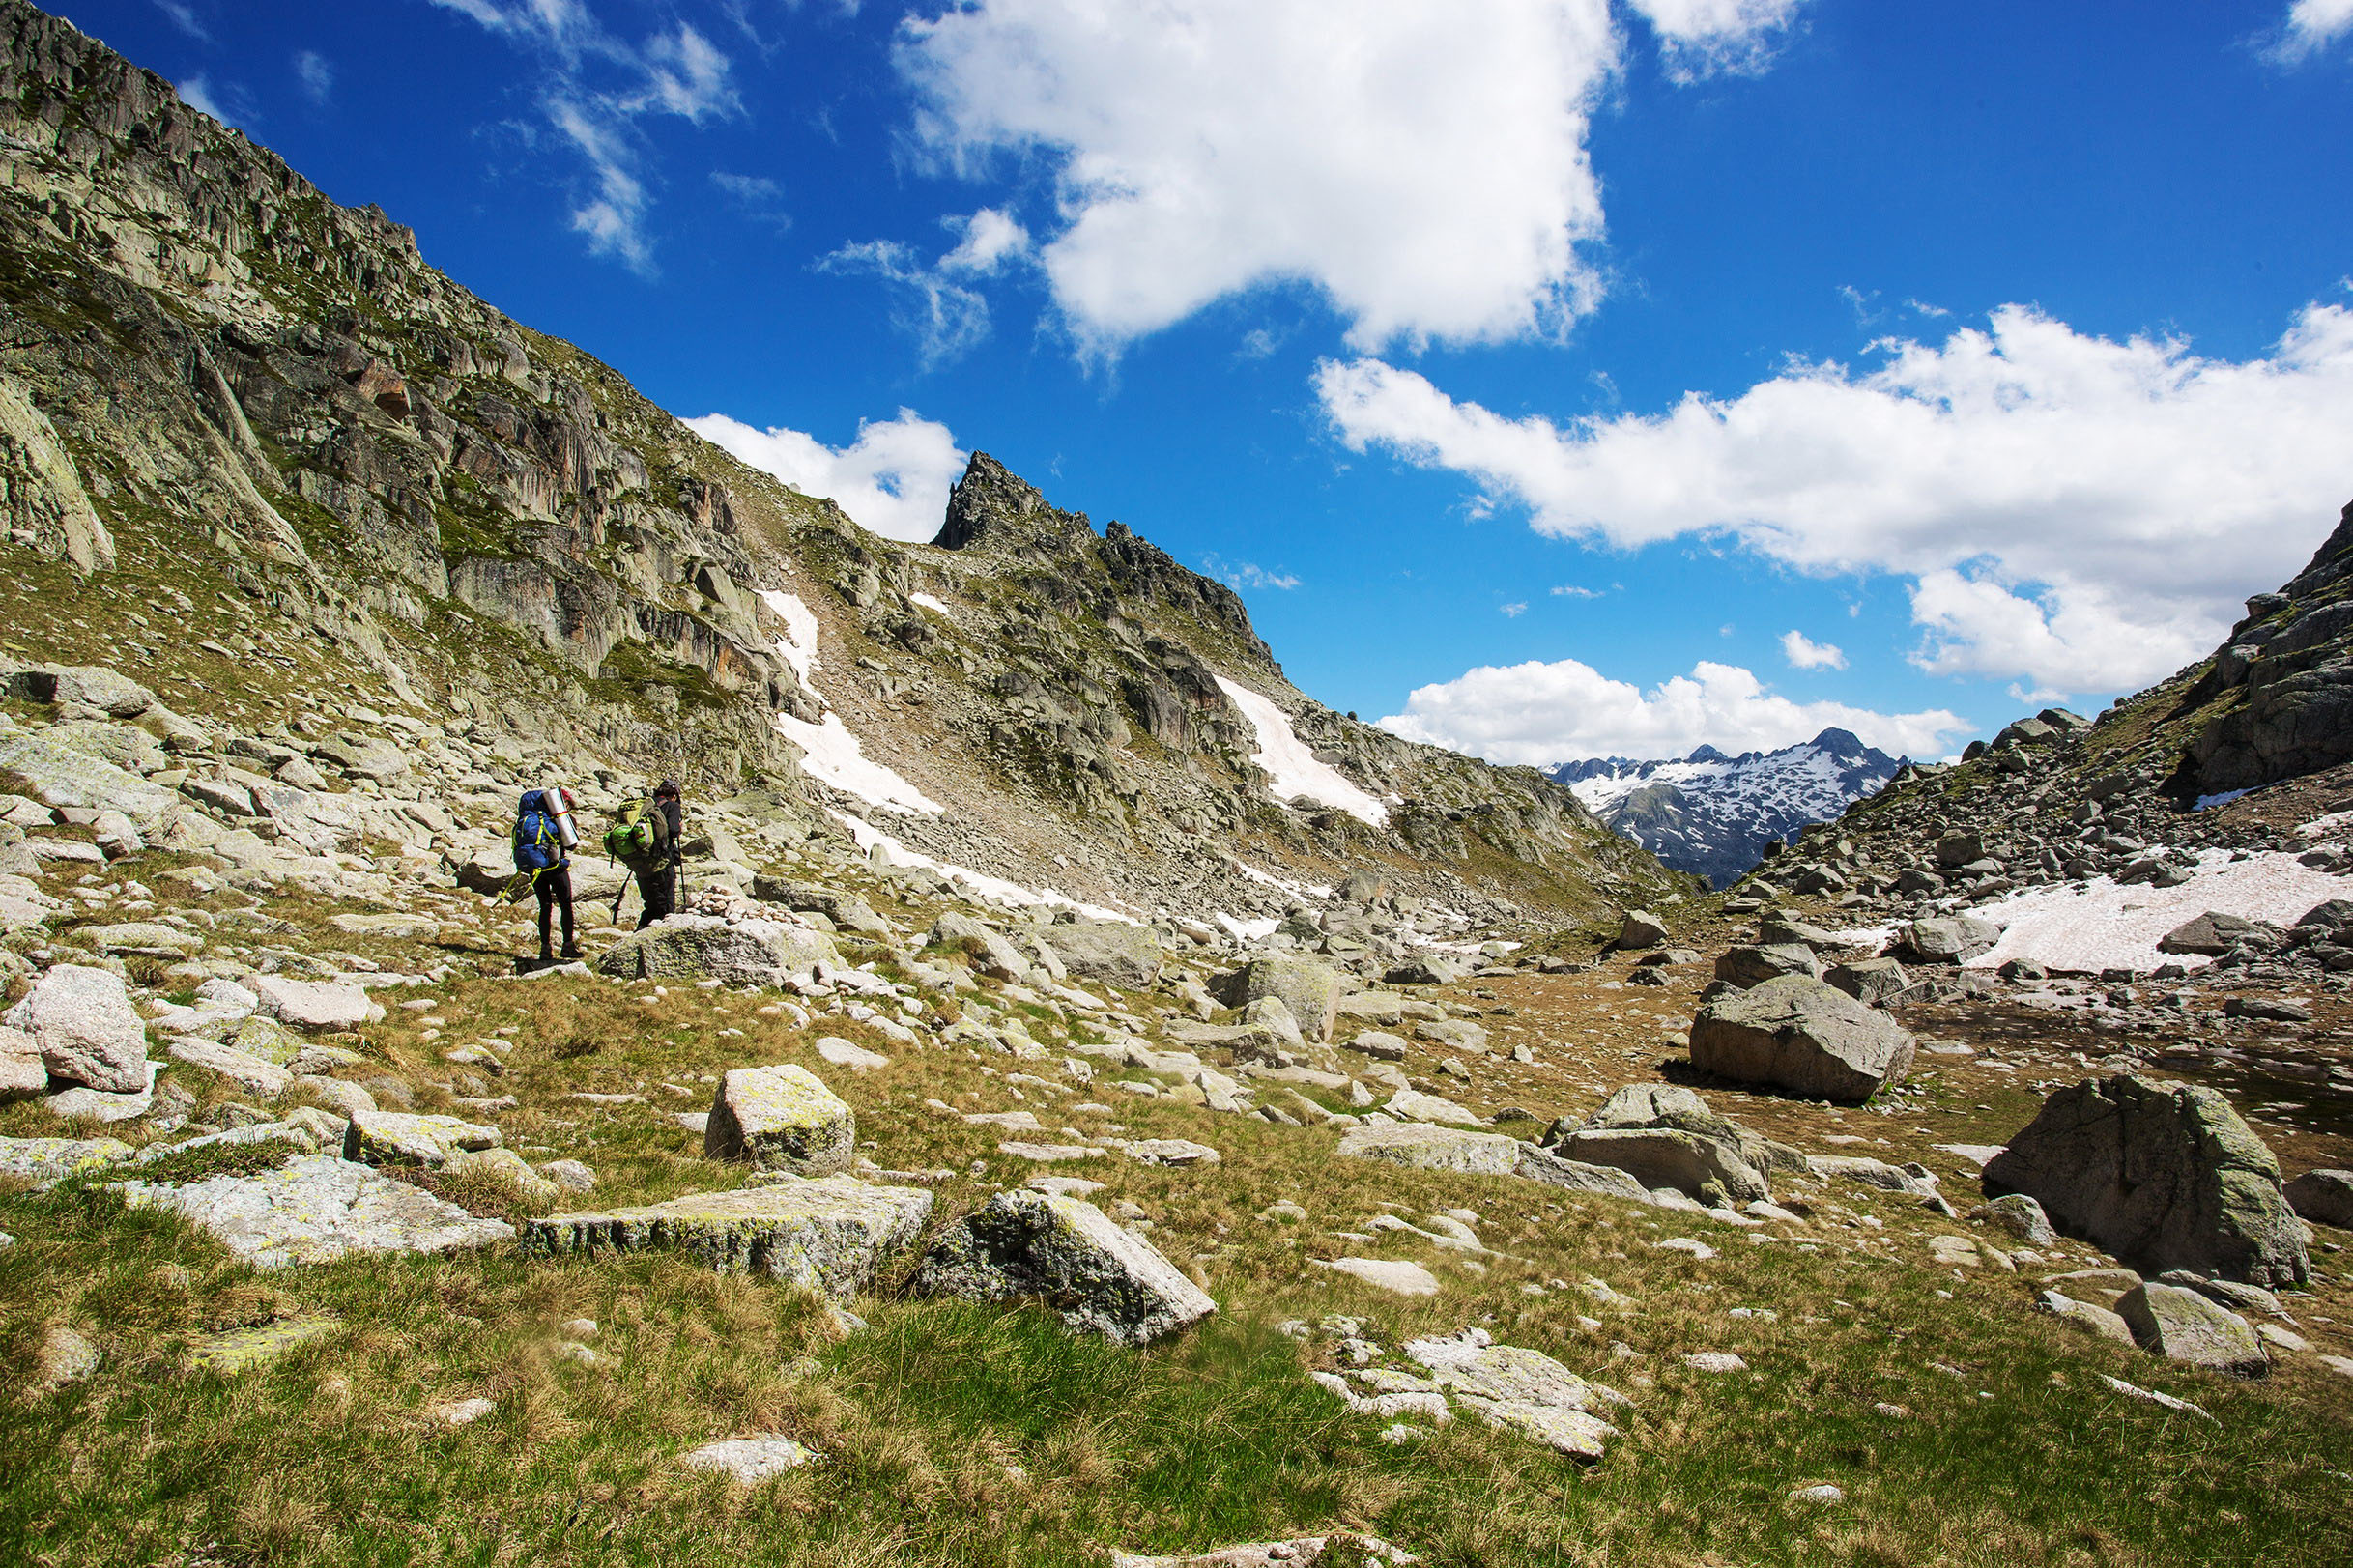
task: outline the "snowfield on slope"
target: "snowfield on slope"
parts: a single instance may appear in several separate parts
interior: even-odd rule
[[[870,852],[879,844],[892,864],[922,868],[1000,903],[1019,907],[1051,906],[1069,908],[1091,919],[1116,921],[1133,925],[1141,924],[1133,914],[1076,899],[1053,889],[1033,889],[1002,878],[936,859],[906,847],[903,842],[861,818],[828,809],[828,813],[847,829],[861,851]]]
[[[897,772],[863,755],[861,743],[837,715],[829,711],[816,725],[781,712],[770,716],[776,728],[804,752],[799,767],[812,778],[878,808],[912,814],[942,814],[945,810]],[[802,688],[820,703],[826,702],[810,678],[818,664],[818,619],[798,597],[776,589],[760,590],[759,597],[784,621],[787,633],[772,643],[780,658],[792,668]]]
[[[1220,674],[1217,683],[1253,727],[1259,749],[1250,759],[1270,775],[1270,794],[1288,802],[1302,801],[1342,811],[1373,826],[1386,825],[1388,808],[1328,765],[1318,760],[1297,736],[1284,713],[1271,699]]]
[[[2233,861],[2228,850],[2202,851],[2191,880],[2173,888],[2117,884],[2103,876],[2086,884],[2028,889],[1969,911],[2003,927],[2002,938],[1993,950],[1969,960],[1966,967],[1988,970],[2015,957],[2060,969],[2098,971],[2114,968],[2146,972],[2170,961],[2196,968],[2212,961],[2204,956],[2161,954],[2156,945],[2169,931],[2210,910],[2286,927],[2318,904],[2353,894],[2353,881],[2301,866],[2293,856],[2269,851]]]

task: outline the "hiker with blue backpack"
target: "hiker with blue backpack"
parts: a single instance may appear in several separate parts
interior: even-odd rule
[[[539,960],[542,964],[579,959],[582,955],[577,945],[569,852],[578,842],[572,816],[577,798],[567,789],[559,786],[527,791],[521,798],[512,840],[519,881],[528,876],[530,889],[536,897],[538,910]],[[560,954],[552,951],[551,930],[557,911],[560,909],[562,944]]]

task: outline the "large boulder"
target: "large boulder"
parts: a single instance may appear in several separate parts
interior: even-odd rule
[[[2152,1354],[2234,1376],[2260,1377],[2268,1371],[2269,1359],[2255,1331],[2242,1318],[2193,1290],[2151,1281],[2127,1293],[2114,1307],[2138,1345]]]
[[[1623,912],[1620,930],[1612,945],[1620,951],[1642,951],[1663,946],[1668,939],[1668,930],[1664,922],[1655,914],[1646,910],[1635,909]]]
[[[544,1256],[661,1251],[683,1254],[720,1272],[755,1274],[844,1298],[869,1288],[881,1269],[912,1244],[933,1208],[934,1194],[924,1188],[875,1185],[839,1175],[815,1180],[788,1181],[733,1191],[691,1194],[644,1207],[554,1214],[528,1222],[522,1242],[525,1252]]]
[[[765,873],[756,873],[752,884],[753,897],[760,901],[776,903],[796,912],[824,914],[838,929],[888,937],[894,929],[861,896]]]
[[[1902,955],[1919,963],[1958,965],[1993,949],[2000,941],[2001,928],[1981,917],[1964,915],[1915,919],[1898,929],[1898,946]]]
[[[1719,996],[1702,1008],[1690,1032],[1690,1056],[1695,1069],[1720,1078],[1844,1103],[1861,1102],[1880,1089],[1899,1083],[1914,1059],[1913,1037],[1886,1015],[1819,980],[1793,973]]]
[[[2162,1086],[2127,1074],[2085,1082],[2052,1093],[2031,1124],[1987,1165],[1982,1178],[1989,1196],[2020,1191],[2037,1199],[2054,1223],[2148,1274],[2177,1269],[2271,1287],[2302,1283],[2310,1274],[2301,1225],[2288,1209],[2276,1158],[2218,1092],[2194,1085]]]
[[[1578,1124],[1558,1121],[1542,1140],[1543,1146],[1566,1159],[1626,1171],[1647,1189],[1670,1188],[1690,1197],[1747,1202],[1770,1198],[1765,1167],[1769,1159],[1764,1140],[1711,1110],[1691,1090],[1669,1086],[1630,1086],[1615,1093],[1597,1110]]]
[[[814,980],[819,965],[844,968],[838,949],[829,935],[807,927],[759,919],[735,921],[714,916],[674,915],[622,939],[596,960],[599,973],[624,979],[716,978],[730,984],[771,985]]]
[[[2306,1221],[2353,1231],[2353,1171],[2323,1169],[2310,1171],[2285,1183],[2282,1193],[2295,1213]]]
[[[1244,971],[1239,1005],[1245,1006],[1262,997],[1277,997],[1285,1004],[1307,1041],[1329,1041],[1343,984],[1340,974],[1329,964],[1299,956],[1270,955],[1254,959]]]
[[[746,1161],[757,1166],[806,1176],[822,1176],[846,1170],[854,1159],[855,1123],[851,1109],[810,1071],[794,1064],[728,1070],[717,1090],[704,1129],[705,1157]]]
[[[1071,975],[1132,989],[1149,987],[1159,977],[1165,958],[1160,941],[1150,927],[1126,921],[1082,921],[1034,927],[1034,938],[1053,952]]]
[[[366,1166],[325,1155],[301,1155],[281,1167],[248,1176],[222,1176],[186,1186],[129,1182],[119,1189],[132,1206],[169,1209],[213,1232],[234,1254],[261,1269],[329,1261],[352,1253],[405,1252],[438,1253],[513,1239],[513,1228],[500,1220],[474,1217],[462,1209]]]
[[[1028,1190],[1005,1191],[936,1238],[909,1284],[916,1295],[977,1300],[1040,1297],[1073,1329],[1098,1334],[1119,1345],[1141,1345],[1179,1331],[1217,1310],[1215,1302],[1152,1246],[1084,1201]]]
[[[150,1088],[146,1029],[128,994],[124,982],[110,971],[80,965],[59,963],[44,973],[26,997],[5,1013],[5,1025],[32,1037],[49,1078],[62,1085],[74,1083],[104,1094],[139,1094]]]

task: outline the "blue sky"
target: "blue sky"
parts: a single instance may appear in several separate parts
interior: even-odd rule
[[[281,154],[341,202],[376,202],[416,229],[426,257],[520,320],[581,344],[715,438],[898,537],[928,534],[965,451],[988,449],[1065,505],[1124,522],[1187,563],[1235,581],[1294,682],[1328,704],[1506,761],[1783,744],[1836,722],[1889,749],[1937,756],[2051,699],[2091,711],[2210,649],[2244,599],[2298,570],[2353,492],[2353,0],[2201,0],[1916,7],[1851,0],[64,0],[68,16]]]

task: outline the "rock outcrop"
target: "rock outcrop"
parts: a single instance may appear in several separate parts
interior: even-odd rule
[[[845,1298],[870,1289],[878,1271],[911,1245],[931,1212],[934,1196],[926,1189],[871,1184],[844,1175],[812,1180],[789,1180],[733,1191],[692,1194],[643,1207],[558,1213],[530,1221],[522,1238],[525,1251],[538,1256],[665,1251],[682,1254],[720,1272],[754,1274]]]

